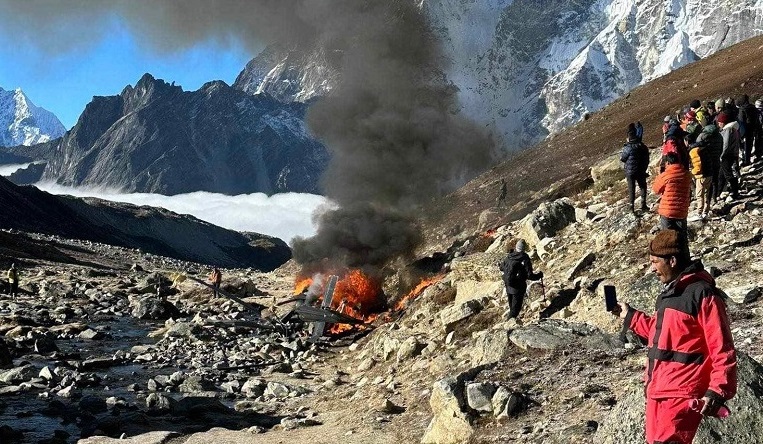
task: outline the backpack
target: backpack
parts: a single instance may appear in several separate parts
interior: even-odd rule
[[[522,261],[518,258],[509,256],[501,263],[499,268],[503,273],[503,278],[511,283],[518,283],[520,284],[527,280],[527,270]]]

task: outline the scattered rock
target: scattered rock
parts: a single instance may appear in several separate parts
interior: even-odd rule
[[[464,401],[463,396],[463,386],[457,378],[451,377],[435,382],[430,399],[430,406],[434,415],[422,439],[421,444],[460,444],[466,442],[474,432],[471,422],[467,414],[463,412]]]
[[[761,294],[761,287],[754,285],[747,285],[744,286],[728,288],[724,289],[725,293],[729,296],[730,299],[739,304],[744,304],[754,302],[760,298]]]
[[[480,412],[493,412],[492,399],[497,389],[497,388],[494,384],[488,383],[469,383],[466,387],[467,403],[470,408]]]
[[[462,320],[479,313],[483,307],[479,301],[475,300],[471,300],[460,304],[451,306],[444,309],[439,313],[440,319],[444,327],[446,332],[451,332],[455,324]]]
[[[591,265],[596,260],[596,256],[594,252],[589,252],[577,262],[574,266],[570,268],[566,274],[566,279],[571,282],[579,273]]]

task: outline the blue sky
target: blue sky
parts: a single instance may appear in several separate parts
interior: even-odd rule
[[[66,52],[53,55],[31,44],[0,33],[0,87],[7,90],[21,87],[34,104],[45,108],[57,115],[68,130],[73,126],[86,105],[95,95],[116,95],[128,84],[134,85],[143,74],[147,72],[158,78],[181,85],[186,91],[195,90],[207,81],[222,80],[230,85],[253,55],[240,47],[221,46],[212,42],[201,44],[181,52],[160,54],[139,45],[125,27],[115,21],[102,39],[84,48],[79,47]]]

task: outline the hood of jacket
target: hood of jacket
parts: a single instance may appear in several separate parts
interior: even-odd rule
[[[703,128],[702,132],[708,134],[718,133],[720,132],[718,126],[712,123],[707,125]]]
[[[684,130],[679,126],[678,125],[674,125],[669,127],[667,132],[665,133],[665,137],[668,138],[678,138],[682,139],[686,134]]]
[[[733,121],[724,125],[722,131],[731,131],[734,129],[738,130],[739,129],[739,125],[737,121]]]

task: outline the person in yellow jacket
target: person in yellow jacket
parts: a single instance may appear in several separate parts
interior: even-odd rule
[[[9,293],[12,299],[15,299],[18,293],[19,275],[15,263],[14,263],[8,271],[7,276],[9,288]]]
[[[712,174],[705,174],[701,157],[701,148],[698,146],[692,148],[689,153],[691,164],[691,173],[694,177],[695,183],[696,214],[688,219],[694,221],[706,218],[709,211],[709,199],[708,199],[712,181]]]

